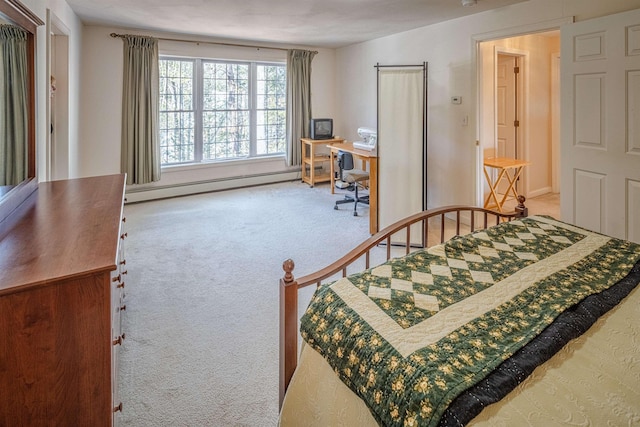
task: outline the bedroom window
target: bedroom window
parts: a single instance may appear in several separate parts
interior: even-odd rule
[[[160,120],[159,124],[162,164],[167,165],[248,158],[273,155],[283,155],[286,149],[286,65],[278,63],[236,62],[198,59],[160,58]]]

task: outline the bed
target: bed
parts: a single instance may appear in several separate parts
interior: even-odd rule
[[[636,288],[640,278],[640,245],[593,232],[544,216],[528,216],[522,198],[514,213],[499,213],[476,207],[455,206],[421,212],[381,230],[339,260],[317,272],[295,279],[291,259],[283,263],[285,274],[280,281],[280,426],[372,425],[407,426],[466,425],[634,425],[640,422],[640,292]],[[298,289],[313,285],[317,287],[301,319],[298,313]],[[423,242],[430,243],[436,223],[439,244],[418,249],[414,248],[416,229]],[[370,263],[379,250],[386,251],[384,260],[375,266]],[[400,255],[395,254],[399,237],[405,242]],[[303,336],[301,351],[297,337]],[[454,230],[450,240],[446,230]]]

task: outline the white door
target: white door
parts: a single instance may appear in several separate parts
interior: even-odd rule
[[[640,10],[627,12],[567,25],[561,27],[561,215],[563,220],[593,230],[640,243]]]
[[[517,119],[516,114],[516,87],[515,70],[517,66],[517,57],[509,55],[498,54],[497,68],[496,104],[497,110],[496,114],[497,136],[497,157],[517,158],[516,135],[516,130],[515,123]]]
[[[521,158],[521,150],[518,150],[518,126],[516,125],[518,120],[517,113],[518,93],[517,88],[518,56],[499,54],[497,55],[496,76],[496,116],[497,150],[496,157],[519,159]],[[506,180],[502,180],[498,188],[498,193],[504,194],[508,188],[508,184]],[[520,186],[516,182],[516,191],[520,192]]]

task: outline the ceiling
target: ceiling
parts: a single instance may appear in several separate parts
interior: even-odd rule
[[[340,47],[460,17],[522,2],[528,0],[477,0],[477,5],[464,7],[460,0],[135,0],[66,0],[69,5],[85,24],[121,27],[246,41],[333,48]]]

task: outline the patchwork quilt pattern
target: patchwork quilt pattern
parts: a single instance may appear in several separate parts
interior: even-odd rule
[[[382,265],[319,287],[302,319],[301,330],[303,338],[326,359],[345,384],[363,399],[380,425],[436,425],[450,402],[460,393],[484,378],[489,372],[536,336],[561,313],[586,297],[608,288],[626,275],[640,257],[640,245],[591,232],[545,217],[532,217],[506,223],[454,239],[442,245],[393,259]]]

